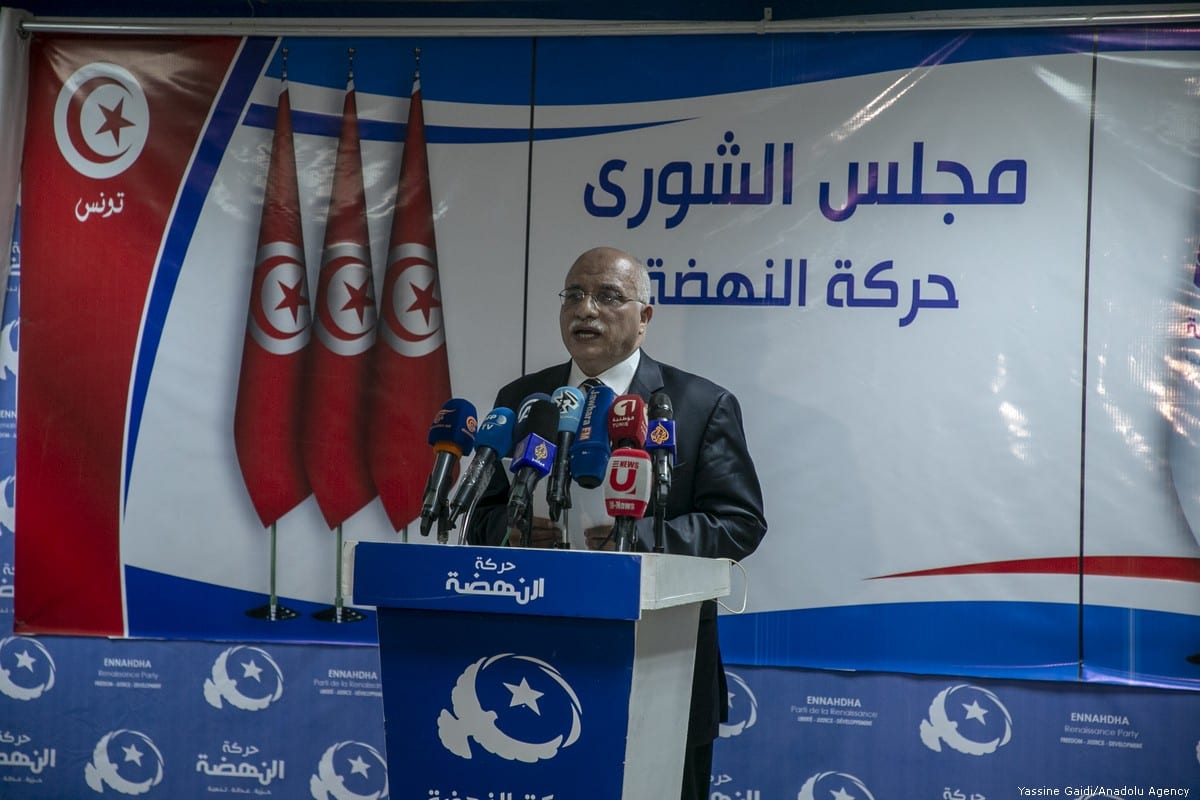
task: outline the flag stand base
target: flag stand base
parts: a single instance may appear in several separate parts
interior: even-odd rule
[[[319,621],[339,623],[361,621],[366,619],[366,615],[353,609],[344,607],[332,606],[314,613],[313,617]]]
[[[268,604],[250,609],[245,612],[246,616],[257,619],[275,622],[289,620],[300,616],[299,612],[279,604]]]

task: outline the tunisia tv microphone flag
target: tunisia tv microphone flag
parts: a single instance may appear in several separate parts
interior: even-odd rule
[[[424,483],[435,458],[427,443],[428,428],[439,408],[451,395],[425,138],[419,71],[414,79],[388,252],[388,263],[381,293],[381,323],[374,349],[374,377],[371,388],[369,461],[371,474],[390,522],[397,531],[418,516],[421,508]]]
[[[234,421],[235,446],[242,475],[253,504],[264,526],[270,526],[312,493],[304,468],[300,440],[305,348],[309,340],[311,316],[300,214],[300,203],[292,129],[289,91],[285,79],[279,96],[274,135],[253,274]]]
[[[365,388],[371,346],[374,339],[376,312],[354,85],[352,76],[347,86],[320,269],[315,294],[313,333],[309,343],[306,370],[306,399],[302,425],[304,467],[325,521],[333,529],[368,503],[375,495],[366,460],[366,415]]]

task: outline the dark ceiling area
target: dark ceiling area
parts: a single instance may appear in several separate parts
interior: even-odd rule
[[[892,0],[846,0],[836,3],[795,0],[657,0],[609,0],[602,2],[575,0],[347,0],[338,3],[327,0],[199,0],[150,3],[133,0],[9,0],[10,5],[27,11],[38,17],[282,19],[287,18],[417,18],[670,21],[721,21],[800,20],[867,15],[928,14],[994,10],[1009,14],[1022,9],[1066,12],[1083,9],[1103,9],[1124,13],[1140,9],[1175,10],[1200,10],[1199,4],[1128,4],[1120,6],[1080,2],[1059,2],[1049,6],[1032,6],[1027,2],[989,0],[983,7],[950,0],[899,3]]]

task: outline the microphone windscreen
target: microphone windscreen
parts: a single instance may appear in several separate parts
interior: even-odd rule
[[[558,433],[568,432],[575,435],[578,431],[583,412],[584,396],[580,390],[571,386],[561,386],[552,394],[552,399],[559,411]]]
[[[428,442],[435,450],[449,452],[459,456],[469,454],[473,448],[477,426],[476,410],[473,404],[462,398],[451,398],[436,413],[428,434]]]
[[[586,396],[577,437],[570,450],[569,464],[573,480],[586,490],[600,486],[604,479],[610,451],[607,427],[609,413],[616,396],[613,388],[602,385],[589,390]]]
[[[548,440],[554,439],[558,427],[559,415],[558,408],[549,395],[542,393],[536,393],[530,395],[523,401],[518,410],[513,440],[520,441],[532,433]]]
[[[608,443],[607,424],[611,407],[616,397],[614,390],[610,387],[601,385],[590,389],[586,395],[576,443],[602,440],[607,448]]]
[[[514,439],[513,432],[514,413],[506,407],[495,407],[487,416],[479,426],[475,441],[475,448],[480,449],[487,447],[494,451],[501,457],[507,456],[512,447]]]
[[[634,394],[626,394],[617,397],[613,404],[608,421],[608,431],[611,442],[619,446],[639,447],[645,442],[648,424],[645,400]]]
[[[609,461],[604,497],[606,510],[611,517],[628,517],[641,518],[648,508],[651,491],[651,479],[652,467],[649,455],[644,450],[629,448],[620,448],[613,451]]]
[[[650,398],[649,405],[648,418],[652,420],[673,420],[673,405],[668,394],[660,391],[652,394]]]

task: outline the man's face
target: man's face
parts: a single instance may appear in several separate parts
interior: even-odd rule
[[[565,303],[560,311],[560,329],[564,344],[572,358],[586,374],[594,376],[625,359],[640,346],[654,307],[637,302],[637,267],[627,259],[604,250],[586,252],[572,267],[564,282],[564,289],[578,289],[590,294],[576,304]],[[606,289],[632,300],[615,306],[606,306],[593,299]]]

